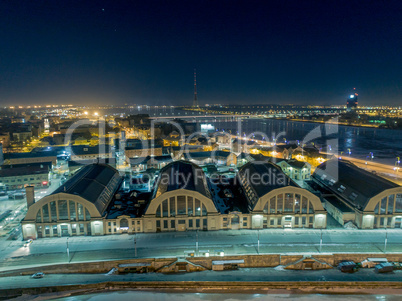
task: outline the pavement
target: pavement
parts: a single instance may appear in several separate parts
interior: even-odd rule
[[[254,230],[198,231],[198,240],[199,250],[207,250],[213,255],[215,250],[223,250],[225,255],[258,254],[321,254],[344,253],[375,253],[379,254],[392,253],[402,253],[402,229],[349,230],[343,229],[322,230],[322,242],[320,246],[321,231],[314,229],[266,229],[258,231]],[[136,240],[137,252],[137,258],[155,258],[184,256],[184,251],[191,250],[196,251],[196,231],[186,232],[144,233],[133,235],[128,234],[85,237],[81,236],[68,238],[69,254],[67,257],[67,238],[44,238],[35,241],[26,248],[23,241],[14,241],[0,240],[0,271],[47,264],[126,259],[135,258],[134,238]],[[387,244],[385,245],[385,236],[387,236]]]

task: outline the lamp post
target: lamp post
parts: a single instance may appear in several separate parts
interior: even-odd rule
[[[137,243],[136,236],[136,232],[134,232],[134,243],[135,253],[135,257],[137,257]]]
[[[198,228],[196,231],[196,255],[198,255]]]
[[[68,236],[66,242],[66,248],[67,254],[68,264],[70,260],[69,257],[69,245],[68,238],[69,240]]]
[[[320,233],[321,231],[320,236],[320,254],[322,250],[322,229],[320,229]]]

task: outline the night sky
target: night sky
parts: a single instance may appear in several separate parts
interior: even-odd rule
[[[0,99],[1,105],[54,104],[126,104],[175,105],[191,104],[193,97],[193,69],[197,69],[198,98],[201,105],[208,103],[241,104],[345,104],[347,95],[356,87],[361,105],[401,105],[402,1],[268,1],[172,1],[118,1],[79,1],[1,0],[0,5]]]

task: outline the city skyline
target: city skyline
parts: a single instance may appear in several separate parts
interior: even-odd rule
[[[346,98],[356,86],[361,106],[398,105],[401,98],[400,85],[401,81],[397,13],[402,8],[399,2],[376,3],[356,1],[342,2],[300,3],[292,1],[286,3],[253,1],[247,3],[230,1],[191,3],[179,1],[143,3],[135,3],[123,1],[90,3],[86,2],[56,3],[49,1],[24,2],[20,5],[4,2],[0,7],[1,39],[6,42],[0,51],[0,102],[5,105],[58,104],[102,104],[191,105],[193,98],[193,71],[197,69],[198,98],[200,105],[216,103],[227,104],[251,104],[344,105]]]

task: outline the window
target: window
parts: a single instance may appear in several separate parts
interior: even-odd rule
[[[175,197],[171,197],[169,200],[170,204],[170,216],[174,217],[175,215],[176,217],[176,210],[175,201]]]
[[[70,200],[69,203],[70,215],[70,219],[71,221],[75,221],[76,219],[76,213],[75,202],[74,202]]]
[[[79,226],[80,234],[84,234],[84,224],[79,224]]]
[[[67,201],[65,200],[60,200],[58,201],[59,219],[62,220],[67,220],[69,219],[68,214]]]
[[[160,220],[157,220],[156,223],[156,227],[159,228],[160,228],[161,224],[160,226]]]
[[[299,217],[295,217],[295,225],[298,225],[299,223]]]
[[[84,208],[82,204],[78,203],[77,203],[78,219],[78,220],[83,221],[84,219]]]
[[[90,216],[89,212],[87,208],[85,208],[85,219],[86,221],[90,221],[91,219],[91,214]]]
[[[386,209],[387,197],[384,197],[381,201],[380,214],[384,214],[386,213]]]
[[[192,228],[193,226],[193,220],[191,219],[189,219],[188,223],[189,221],[189,227]]]
[[[205,219],[207,218],[203,219],[203,227],[207,227],[207,219]]]
[[[200,200],[196,199],[195,200],[195,209],[194,207],[195,212],[195,216],[199,216],[201,215]]]
[[[277,225],[281,225],[281,218],[278,218]]]
[[[388,198],[388,211],[387,209],[388,214],[392,214],[393,213],[394,205],[395,196],[394,195],[390,195]]]
[[[207,215],[207,211],[205,206],[202,202],[201,206],[202,204],[202,216],[206,216]]]
[[[312,224],[313,222],[313,218],[311,215],[309,218],[309,224]]]
[[[396,195],[395,208],[395,213],[402,213],[402,194],[398,194]]]
[[[171,228],[173,228],[174,230],[175,226],[175,220],[171,220]]]
[[[159,205],[156,211],[156,217],[161,217],[161,206]]]
[[[43,210],[39,209],[37,214],[36,221],[36,222],[41,223],[42,221],[42,211]]]
[[[53,235],[57,235],[57,225],[53,225],[52,227],[53,231]]]
[[[303,226],[306,225],[306,218],[304,215],[302,218],[302,224]]]
[[[46,223],[50,222],[49,215],[49,204],[47,204],[42,207],[43,217],[43,222]]]
[[[274,198],[271,198],[270,203],[270,213],[275,213],[275,207],[276,201],[276,197],[272,197]]]
[[[87,225],[87,235],[91,235],[91,225],[89,222]]]
[[[199,228],[200,226],[200,220],[198,219],[196,219],[196,228]]]
[[[294,202],[293,195],[292,193],[285,193],[284,211],[285,212],[293,212],[293,206]]]
[[[168,201],[166,198],[162,203],[162,215],[163,217],[167,217],[169,216],[168,212],[169,214],[168,209]]]
[[[162,221],[164,222],[164,228],[167,229],[168,227],[168,221],[166,220]]]
[[[191,216],[193,215],[193,197],[188,197],[188,215]]]
[[[283,211],[283,194],[281,194],[277,196],[277,213],[282,213]]]
[[[297,194],[295,194],[294,207],[295,208],[294,211],[295,213],[299,213],[300,211],[300,205],[301,199],[301,195]]]
[[[302,202],[301,209],[301,213],[307,213],[307,203],[308,199],[306,197],[302,196]]]
[[[57,202],[53,201],[51,202],[50,203],[50,207],[51,217],[51,221],[57,221],[57,216],[56,203]]]
[[[45,235],[49,235],[50,233],[50,226],[45,226]]]
[[[186,213],[186,196],[177,196],[177,214],[180,215],[185,215]]]
[[[274,225],[274,219],[272,217],[270,220],[270,225]]]
[[[71,226],[72,232],[72,234],[76,234],[77,230],[76,228],[76,224],[72,224]],[[110,232],[110,229],[109,230]]]
[[[314,208],[310,200],[309,202],[309,209],[308,210],[310,214],[314,213]]]

